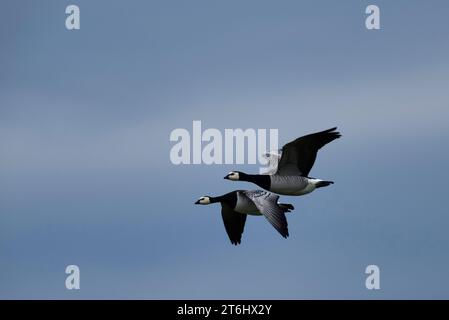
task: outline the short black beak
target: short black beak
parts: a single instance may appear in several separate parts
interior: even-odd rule
[[[223,178],[224,179],[228,179],[229,181],[229,176],[228,175]]]
[[[200,200],[198,200],[193,204],[200,204]]]

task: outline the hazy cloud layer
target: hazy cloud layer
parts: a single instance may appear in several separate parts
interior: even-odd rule
[[[64,28],[66,2],[5,1],[0,12],[0,231],[0,298],[448,298],[448,260],[447,212],[449,119],[449,51],[446,1],[394,1],[377,1],[382,13],[382,31],[367,31],[364,27],[364,7],[369,3],[321,1],[308,2],[233,1],[192,3],[156,1],[114,1],[80,1],[82,30],[70,32]],[[253,188],[252,184],[224,182],[222,176],[232,168],[257,172],[258,166],[174,166],[169,162],[170,132],[177,127],[191,130],[192,120],[201,120],[204,128],[279,128],[280,145],[305,133],[338,125],[344,137],[323,149],[311,175],[336,181],[335,185],[304,197],[287,198],[297,209],[288,217],[291,237],[283,240],[263,219],[249,218],[241,247],[230,246],[217,207],[194,207],[193,202],[203,194],[217,195],[238,188]],[[65,266],[76,263],[81,269],[81,291],[73,292],[65,290]],[[381,269],[381,291],[371,292],[364,287],[366,265],[377,264]]]

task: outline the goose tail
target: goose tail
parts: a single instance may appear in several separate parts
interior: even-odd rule
[[[334,182],[332,181],[318,181],[315,185],[316,188],[319,188],[328,186],[332,184],[334,184]]]

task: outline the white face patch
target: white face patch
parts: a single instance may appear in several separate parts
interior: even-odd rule
[[[210,198],[208,197],[201,197],[199,201],[200,204],[210,204],[211,202],[210,203]]]
[[[240,173],[236,172],[231,171],[228,175],[228,179],[230,180],[237,181],[239,180],[239,174]]]

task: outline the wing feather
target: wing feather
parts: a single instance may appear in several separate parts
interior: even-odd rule
[[[284,145],[282,149],[282,154],[276,174],[281,175],[295,175],[308,176],[310,171],[313,166],[316,159],[317,153],[323,146],[342,136],[340,133],[336,131],[336,127],[324,131],[311,134],[298,138]]]
[[[237,245],[241,243],[241,238],[243,233],[247,215],[236,212],[226,203],[222,201],[221,205],[223,210],[221,211],[225,229],[232,244]]]
[[[244,191],[245,195],[253,201],[255,205],[258,209],[266,218],[271,225],[285,238],[289,237],[288,228],[288,224],[284,212],[277,202],[279,198],[279,196],[270,192],[259,190],[254,191]]]

